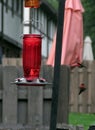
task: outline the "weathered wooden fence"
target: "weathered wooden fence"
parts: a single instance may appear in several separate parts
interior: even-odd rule
[[[0,66],[0,121],[1,123],[10,124],[26,124],[34,126],[41,126],[44,124],[48,125],[49,123],[50,110],[51,98],[51,88],[47,88],[43,90],[43,88],[41,87],[32,87],[20,86],[18,87],[14,84],[12,84],[10,83],[14,81],[14,79],[22,75],[22,69],[21,67],[9,66]],[[45,116],[43,116],[43,113],[45,113]],[[48,94],[49,92],[49,96]]]
[[[14,79],[20,76],[23,76],[21,59],[12,59],[8,58],[10,59],[3,59],[3,63],[0,67],[0,123],[11,124],[26,124],[34,126],[49,126],[50,116],[51,105],[52,95],[52,85],[47,86],[43,88],[44,87],[29,87],[23,86],[17,87],[16,85],[12,84],[11,85],[11,81],[14,81]],[[69,105],[69,111],[72,112],[94,113],[95,113],[95,104],[94,95],[95,75],[95,62],[87,62],[87,61],[83,63],[88,67],[86,68],[76,68],[72,70],[71,69],[70,76],[70,86]],[[42,77],[44,77],[50,82],[52,82],[53,76],[53,68],[50,66],[42,65],[41,72]],[[78,95],[79,89],[79,84],[84,83],[87,88],[87,90],[80,95]],[[60,83],[61,85],[62,80],[61,78]],[[77,130],[77,128],[74,128],[74,130]],[[82,129],[79,130],[83,130],[83,127]]]
[[[23,73],[21,64],[19,64],[19,59],[5,59],[4,58],[3,63],[0,67],[0,93],[0,97],[1,105],[0,103],[1,110],[0,108],[1,115],[0,119],[1,123],[6,124],[24,124],[32,125],[32,127],[36,127],[39,128],[42,126],[49,126],[50,121],[50,117],[52,94],[52,85],[47,85],[46,87],[32,86],[34,87],[25,86],[21,86],[17,87],[15,84],[11,84],[11,82],[13,82],[15,78],[24,76],[23,75]],[[53,68],[50,66],[42,65],[41,72],[41,76],[46,78],[48,81],[52,83],[53,73]],[[69,102],[65,102],[65,107],[61,104],[58,104],[62,106],[60,107],[60,111],[62,111],[61,108],[67,108],[63,110],[66,111],[64,113],[65,117],[67,118],[69,110],[68,108],[69,104]],[[61,70],[61,72],[66,72],[60,74],[63,75],[66,73],[67,73],[67,78],[64,79],[68,79],[68,73],[67,69],[62,67]],[[62,120],[66,122],[67,122],[67,119],[65,119],[64,118],[63,114],[59,114],[59,123],[61,119]],[[65,81],[65,86],[69,85],[68,84],[68,80],[62,80],[61,83],[64,83]],[[62,93],[63,96],[67,94],[66,91],[68,92],[67,88],[65,87],[65,92]],[[68,101],[68,97],[70,96],[67,96],[67,97],[66,101]],[[63,101],[64,97],[62,100]],[[61,86],[62,88],[62,85]],[[61,96],[60,97],[61,99]]]
[[[71,78],[70,93],[70,111],[75,112],[91,113],[95,113],[95,91],[94,93],[95,87],[95,61],[91,62],[92,61],[87,62],[89,61],[85,61],[84,63],[86,67],[87,68],[75,68],[75,69],[71,71]],[[87,90],[80,95],[78,95],[79,89],[79,85],[82,83],[84,83],[87,89]]]
[[[71,70],[70,76],[71,74],[70,81],[70,104],[69,108],[71,112],[78,112],[91,113],[95,113],[95,102],[94,97],[95,91],[94,93],[95,85],[95,61],[84,61],[84,66],[85,64],[86,68],[85,67],[83,68],[78,68],[76,67],[75,69]],[[22,62],[21,59],[9,58],[5,59],[3,59],[3,66],[7,65],[10,66],[10,65],[15,66],[15,65],[18,66],[22,66]],[[49,80],[49,82],[52,82],[53,74],[53,69],[52,67],[44,66],[46,67],[45,69],[43,65],[42,67],[42,75],[46,77],[47,80]],[[84,92],[80,95],[78,95],[79,91],[79,85],[82,83],[84,83],[86,87],[87,88],[85,92]],[[49,99],[51,99],[51,89],[48,88],[48,91],[45,92],[49,94],[47,94]],[[44,68],[44,72],[43,70]]]

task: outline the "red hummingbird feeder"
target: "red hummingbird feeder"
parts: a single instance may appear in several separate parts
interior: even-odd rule
[[[14,83],[18,85],[29,86],[44,86],[51,83],[46,82],[46,80],[45,79],[40,77],[41,60],[41,55],[42,39],[42,35],[40,34],[23,34],[23,41],[22,39],[23,43],[22,58],[23,68],[23,72],[24,76],[21,78],[17,78]],[[25,22],[29,22],[33,22],[33,21],[37,23],[40,23],[36,20],[32,20],[28,21]]]
[[[39,77],[40,73],[41,63],[41,52],[42,38],[40,34],[24,34],[23,39],[23,52],[22,54],[23,58],[22,62],[23,60],[23,67],[24,77],[20,78],[17,78],[15,82],[15,84],[19,85],[30,86],[45,86],[46,84],[50,84],[44,79]]]

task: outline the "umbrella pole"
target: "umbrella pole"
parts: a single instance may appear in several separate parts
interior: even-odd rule
[[[57,115],[58,101],[59,83],[60,85],[60,68],[61,64],[60,66],[61,61],[61,57],[62,45],[62,37],[63,33],[64,19],[65,2],[65,1],[66,0],[59,0],[58,16],[58,20],[57,31],[56,44],[55,59],[54,74],[53,83],[52,98],[51,110],[50,125],[50,130],[56,130],[57,119]]]

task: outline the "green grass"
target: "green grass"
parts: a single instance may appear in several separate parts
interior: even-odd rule
[[[88,130],[89,126],[94,124],[95,126],[95,114],[89,114],[75,113],[70,113],[69,116],[69,124],[71,124],[75,126],[78,125],[83,125],[85,129],[83,130]]]

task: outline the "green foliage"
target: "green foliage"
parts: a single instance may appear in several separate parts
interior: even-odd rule
[[[92,44],[94,55],[95,58],[95,0],[81,0],[82,3],[85,11],[83,14],[83,19],[84,17],[83,21],[84,25],[84,39],[85,37],[86,36],[90,36],[92,40]],[[48,1],[57,11],[58,7],[58,0],[48,0]]]
[[[69,124],[71,124],[75,126],[78,125],[82,125],[83,126],[85,130],[89,130],[88,129],[90,125],[95,125],[95,114],[90,114],[76,113],[70,113],[69,118]]]
[[[57,11],[58,7],[58,1],[56,0],[48,0],[48,1]]]
[[[84,15],[83,13],[84,19],[83,23],[84,21],[84,37],[88,35],[91,37],[93,44],[92,42],[93,49],[93,53],[94,51],[95,52],[95,20],[94,22],[95,18],[95,0],[87,0],[89,1],[85,0],[82,0],[83,6],[85,10]],[[95,57],[95,53],[94,53],[94,57]]]

